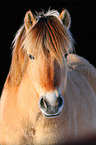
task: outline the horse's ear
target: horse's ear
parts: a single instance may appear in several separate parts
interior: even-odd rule
[[[63,9],[59,17],[63,22],[64,26],[67,28],[69,28],[70,27],[71,19],[69,12],[65,9]]]
[[[24,24],[25,22],[25,27],[27,30],[36,23],[36,20],[31,11],[29,10],[25,15]]]

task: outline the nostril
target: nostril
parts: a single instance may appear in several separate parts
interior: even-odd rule
[[[63,97],[59,97],[57,98],[58,104],[58,108],[62,107],[64,103],[64,101]]]
[[[47,104],[46,100],[43,98],[41,98],[40,101],[39,106],[40,104],[40,108],[47,110],[48,107]]]

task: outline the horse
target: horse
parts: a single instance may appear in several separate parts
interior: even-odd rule
[[[96,133],[96,71],[95,67],[90,64],[86,59],[73,53],[74,45],[74,41],[71,35],[70,28],[71,22],[71,18],[68,10],[64,9],[60,13],[56,10],[48,10],[46,13],[42,11],[42,12],[35,15],[29,10],[25,15],[23,24],[18,31],[13,41],[12,59],[8,75],[6,80],[4,86],[1,97],[0,104],[0,144],[3,145],[29,145],[33,144],[37,145],[50,144],[61,144],[65,143],[85,137],[88,137]]]

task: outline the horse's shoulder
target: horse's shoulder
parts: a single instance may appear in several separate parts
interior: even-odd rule
[[[70,69],[81,75],[85,77],[90,84],[96,93],[96,68],[92,65],[84,58],[74,54],[70,54],[68,57],[67,66],[68,64],[68,68],[70,71]]]

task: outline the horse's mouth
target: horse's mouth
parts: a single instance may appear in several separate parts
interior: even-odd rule
[[[43,113],[45,117],[50,118],[54,118],[60,115],[61,112],[54,114],[45,114]]]

